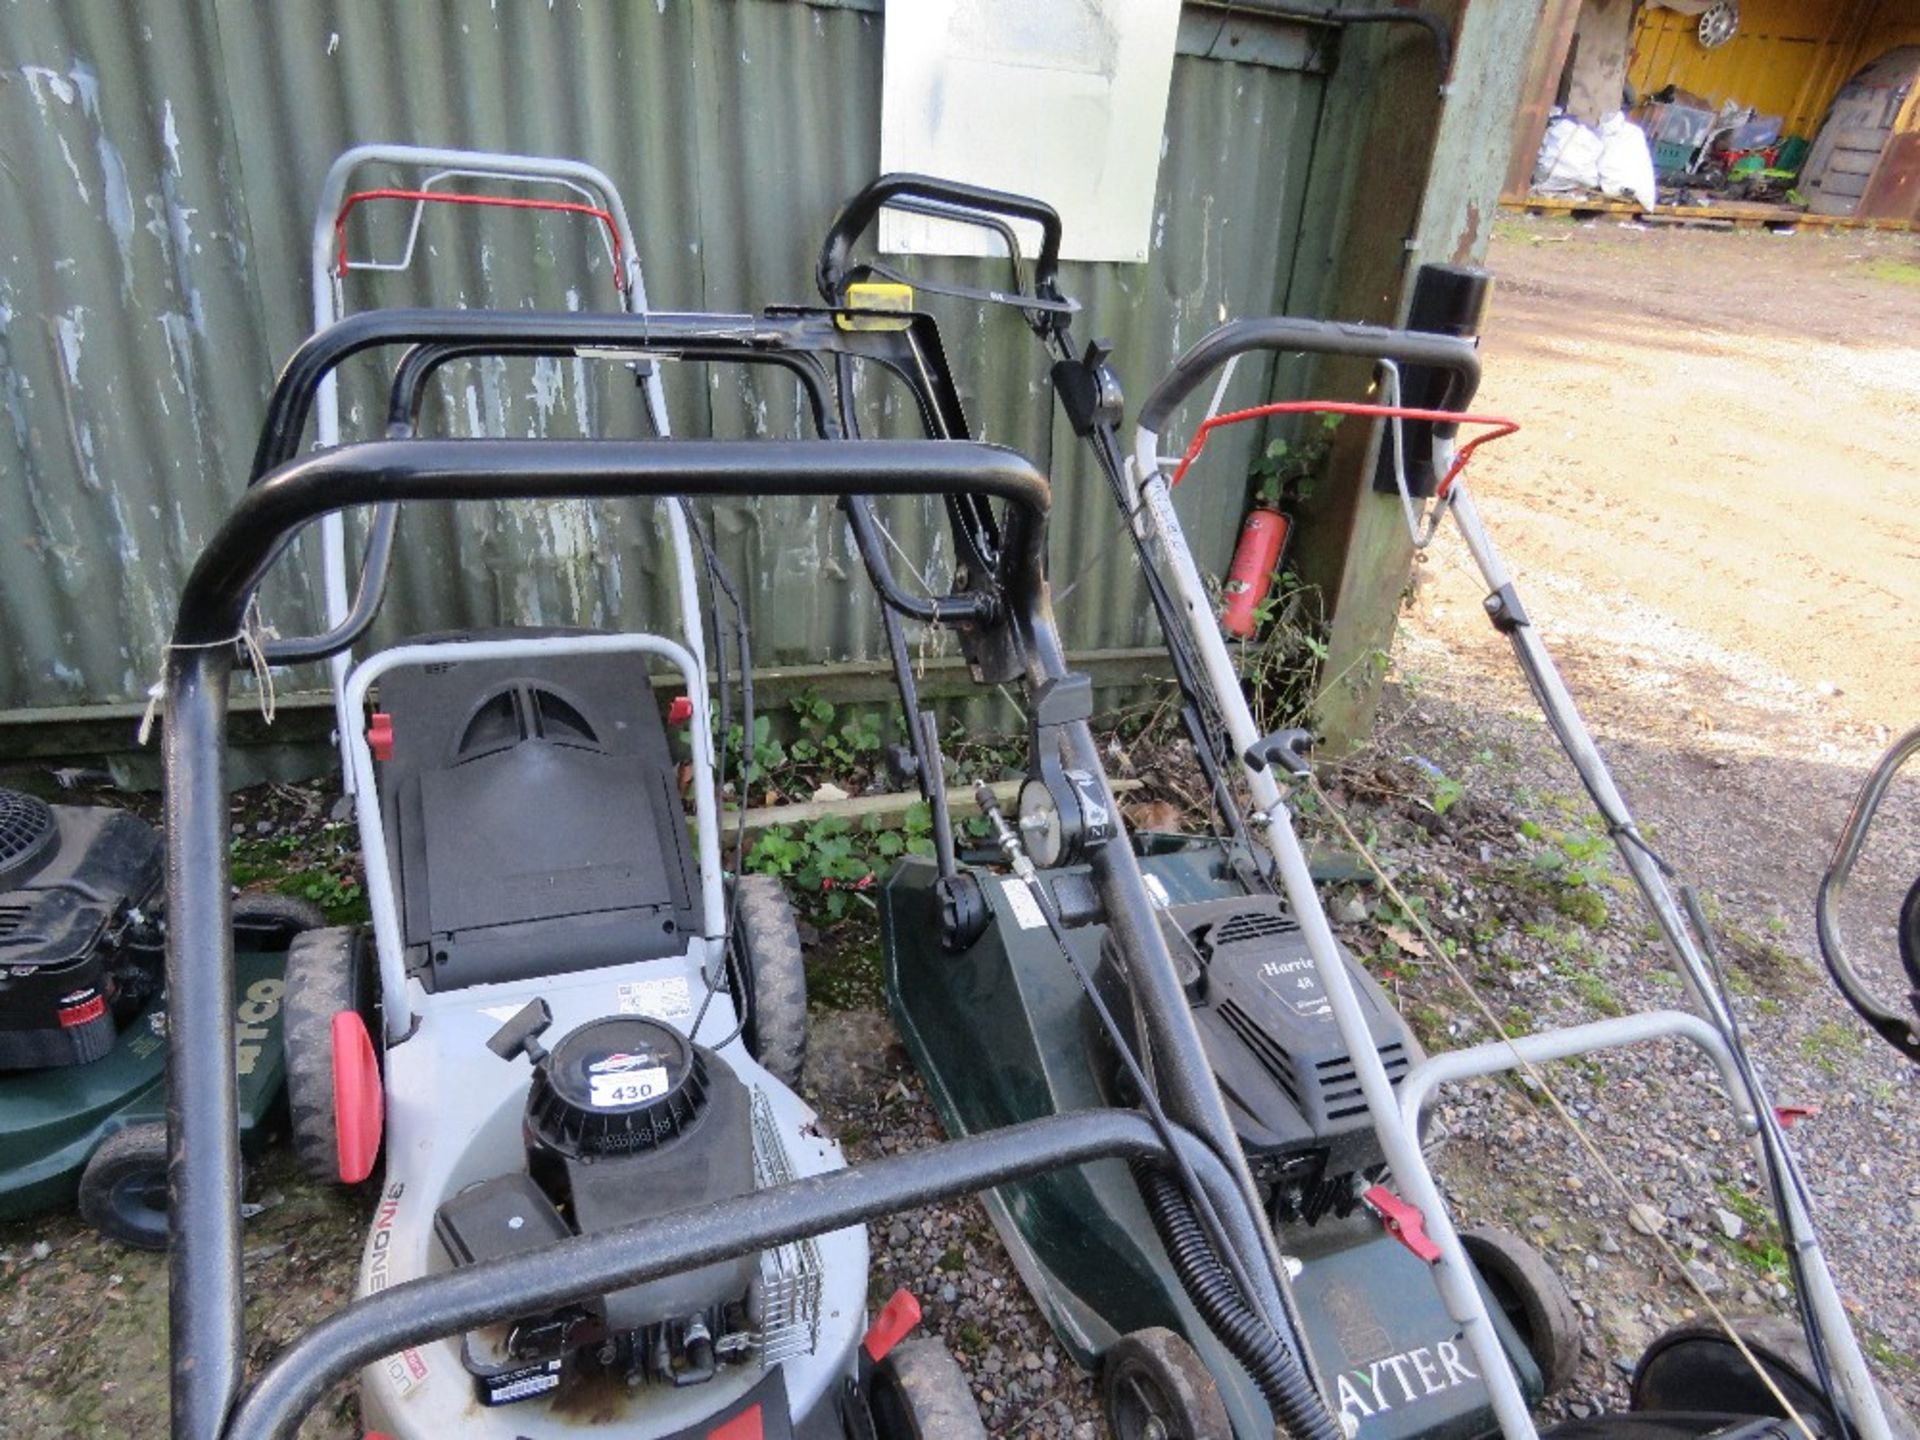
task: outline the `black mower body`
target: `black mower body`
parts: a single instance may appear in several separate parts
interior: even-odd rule
[[[1280,1249],[1300,1267],[1291,1284],[1319,1368],[1365,1440],[1468,1440],[1497,1430],[1484,1385],[1422,1262],[1387,1233],[1373,1213],[1352,1203],[1352,1166],[1371,1159],[1365,1110],[1354,1110],[1336,1032],[1312,984],[1304,987],[1270,897],[1248,897],[1218,841],[1136,836],[1149,885],[1214,953],[1176,961],[1255,1176],[1273,1198]],[[932,863],[910,858],[890,875],[881,906],[889,1008],[949,1134],[965,1136],[1048,1115],[1129,1103],[1088,1001],[1018,880],[977,871],[993,919],[979,940],[958,954],[942,948]],[[1077,1362],[1091,1369],[1122,1333],[1166,1325],[1185,1335],[1219,1385],[1238,1434],[1270,1433],[1272,1423],[1262,1396],[1188,1302],[1125,1164],[1102,1162],[989,1192],[983,1198],[1002,1240],[1058,1338]],[[1362,996],[1394,1075],[1418,1058],[1418,1048],[1377,988],[1360,973]],[[1298,998],[1289,1023],[1274,1023],[1271,999],[1255,1028],[1245,980],[1266,971]],[[1496,1305],[1493,1321],[1531,1399],[1542,1391],[1538,1368]],[[1105,931],[1091,925],[1066,932],[1090,967],[1099,958]],[[1237,1027],[1277,1034],[1287,1054],[1262,1055],[1232,1034]],[[1230,972],[1221,955],[1238,944],[1267,945],[1270,953]],[[1118,983],[1110,960],[1097,973],[1104,988]]]

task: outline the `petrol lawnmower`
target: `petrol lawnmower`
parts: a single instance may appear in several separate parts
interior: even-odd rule
[[[954,626],[981,683],[1024,686],[1049,770],[1066,763],[1087,803],[1113,813],[1089,727],[1089,685],[1065,666],[1044,589],[1046,483],[1014,453],[966,441],[841,441],[833,364],[862,359],[901,381],[933,434],[965,433],[934,329],[925,319],[790,308],[749,316],[383,311],[347,318],[311,339],[289,363],[273,393],[253,485],[191,573],[168,654],[165,733],[168,820],[179,854],[170,874],[169,972],[174,995],[172,1346],[176,1435],[286,1435],[331,1385],[359,1370],[366,1417],[392,1434],[955,1435],[980,1432],[954,1368],[894,1342],[904,1325],[897,1310],[863,1331],[866,1219],[1103,1157],[1159,1159],[1177,1176],[1175,1207],[1199,1228],[1195,1250],[1244,1278],[1221,1320],[1270,1338],[1273,1364],[1312,1408],[1284,1286],[1188,1012],[1147,987],[1135,1010],[1190,1082],[1163,1101],[1143,1085],[1141,1107],[1056,1117],[852,1169],[777,1075],[781,959],[751,946],[752,924],[729,927],[703,673],[684,645],[656,635],[441,639],[371,655],[348,676],[349,736],[369,873],[383,1066],[349,1006],[332,1015],[335,1155],[354,1171],[372,1162],[368,1136],[383,1117],[387,1171],[357,1300],[285,1349],[241,1392],[242,1322],[229,1067],[207,1039],[210,997],[225,979],[223,852],[208,816],[220,791],[226,687],[255,588],[304,524],[350,505],[521,497],[836,495],[884,604]],[[424,384],[450,357],[479,352],[776,364],[799,381],[821,441],[429,441],[409,433]],[[694,837],[656,793],[667,780],[610,727],[650,736],[651,691],[610,697],[558,658],[656,656],[678,671],[692,712]],[[390,437],[294,457],[318,385],[346,357],[382,344],[411,346],[393,377]],[[965,578],[926,605],[900,588],[871,532],[868,496],[943,496]],[[1089,888],[1145,977],[1174,974],[1131,849],[1114,843]],[[631,799],[610,844],[583,854],[527,772],[564,784],[579,769]],[[266,641],[277,661],[313,661],[358,640],[378,607],[385,571],[368,567],[347,623],[326,636]],[[512,841],[433,825],[437,815],[476,813],[497,787],[521,796]],[[632,893],[683,845],[695,855],[683,905]],[[776,1337],[779,1277],[812,1300],[796,1330]],[[495,877],[483,896],[439,866],[448,845]],[[417,686],[383,689],[377,719],[361,718],[371,680],[418,668]],[[408,939],[420,903],[465,923],[428,922],[424,946]],[[631,914],[602,928],[602,879]]]
[[[1221,825],[1214,838],[1137,836],[1137,851],[1175,967],[1168,999],[1188,1006],[1267,1218],[1273,1224],[1321,1387],[1351,1435],[1534,1435],[1529,1404],[1568,1374],[1579,1353],[1578,1315],[1543,1260],[1513,1235],[1456,1230],[1422,1154],[1423,1113],[1438,1086],[1555,1059],[1666,1036],[1687,1039],[1711,1057],[1772,1186],[1802,1295],[1802,1330],[1782,1341],[1778,1325],[1685,1327],[1654,1343],[1636,1371],[1634,1417],[1597,1427],[1692,1435],[1791,1421],[1807,1432],[1887,1436],[1888,1420],[1817,1244],[1803,1186],[1705,948],[1711,942],[1696,904],[1683,919],[1664,864],[1640,834],[1535,633],[1458,476],[1474,446],[1515,426],[1465,413],[1480,371],[1474,340],[1488,278],[1453,266],[1424,269],[1410,331],[1279,318],[1229,323],[1191,350],[1146,401],[1130,455],[1117,442],[1122,390],[1098,341],[1076,356],[1054,266],[1059,224],[1038,201],[890,175],[847,204],[823,248],[818,280],[829,301],[851,302],[875,276],[904,290],[907,276],[849,260],[853,241],[887,204],[985,224],[1001,233],[1014,263],[1011,291],[920,286],[1019,308],[1053,355],[1054,389],[1072,429],[1087,439],[1128,523],[1181,689],[1182,713]],[[1391,421],[1385,488],[1401,494],[1417,546],[1451,510],[1489,583],[1488,603],[1648,903],[1700,1013],[1652,1012],[1426,1057],[1384,996],[1336,941],[1289,817],[1289,792],[1312,783],[1307,732],[1259,733],[1209,591],[1188,549],[1168,493],[1218,427],[1278,414],[1328,409]],[[964,1135],[1102,1104],[1134,1104],[1157,1046],[1125,1002],[1145,978],[1085,897],[1088,858],[1110,852],[1113,816],[1046,755],[1036,729],[1037,768],[1010,823],[989,804],[1008,868],[908,859],[887,883],[882,911],[890,1009],[951,1133]],[[1082,1362],[1100,1364],[1108,1419],[1117,1435],[1263,1434],[1288,1400],[1250,1345],[1207,1312],[1213,1290],[1187,1269],[1192,1231],[1158,1204],[1163,1176],[1108,1164],[996,1189],[988,1204],[1000,1235],[1063,1344]],[[1233,363],[1244,355],[1293,352],[1375,361],[1390,404],[1286,402],[1219,414]],[[1179,462],[1162,467],[1160,437],[1185,398],[1217,373],[1211,408]],[[1039,221],[1044,249],[1027,289],[1008,219]],[[1490,431],[1456,447],[1462,422]]]
[[[1494,1428],[1487,1389],[1454,1324],[1421,1275],[1425,1265],[1382,1224],[1399,1212],[1381,1182],[1387,1171],[1297,921],[1263,878],[1244,826],[1225,837],[1141,836],[1137,854],[1211,1070],[1286,1258],[1296,1307],[1321,1375],[1368,1435],[1476,1435]],[[1018,849],[1054,881],[1037,893],[1025,877],[961,862],[950,841],[896,869],[884,887],[881,916],[890,1011],[950,1133],[971,1134],[1034,1115],[1139,1103],[1124,1057],[1139,1047],[1123,959],[1074,894],[1112,816],[1090,816],[1076,798],[1079,783],[1034,736],[1040,770],[1019,795]],[[1169,1434],[1267,1434],[1281,1387],[1213,1329],[1185,1283],[1192,1239],[1156,1170],[1112,1164],[1052,1175],[986,1196],[987,1212],[1063,1346],[1081,1365],[1101,1370],[1108,1423],[1122,1437],[1159,1422]],[[884,176],[846,204],[824,245],[816,277],[829,303],[911,305],[913,289],[1015,306],[1046,347],[1066,419],[1119,485],[1121,390],[1100,342],[1077,354],[1069,327],[1079,307],[1057,289],[1058,218],[1041,202],[918,176]],[[1578,1322],[1564,1291],[1520,1238],[1489,1230],[1474,1235],[1475,1258],[1513,1303],[1495,1311],[1502,1343],[1533,1399],[1565,1378],[1579,1352]],[[922,282],[852,254],[860,237],[886,207],[987,227],[998,235],[1012,266],[1007,288],[990,291]],[[1349,960],[1374,1043],[1399,1075],[1424,1058],[1417,1041],[1374,983]],[[1185,680],[1187,721],[1199,754],[1211,760],[1196,660],[1175,628],[1170,657]],[[1031,286],[1023,273],[1015,222],[1040,224],[1043,244]],[[952,835],[943,786],[926,788],[938,835]],[[1207,776],[1237,821],[1223,766]],[[1118,1020],[1116,1033],[1103,1031],[1102,1009]],[[919,729],[933,750],[931,717]]]
[[[399,507],[382,492],[352,601],[337,506],[325,506],[326,635],[263,642],[270,663],[334,662],[341,743],[366,863],[371,925],[307,935],[289,960],[288,1059],[296,1151],[314,1178],[358,1183],[386,1156],[359,1289],[370,1301],[445,1277],[471,1287],[530,1260],[549,1284],[557,1245],[613,1236],[641,1221],[745,1203],[844,1166],[794,1090],[805,1048],[805,980],[796,925],[776,881],[726,871],[693,534],[700,534],[714,612],[733,594],[690,502],[657,487],[612,484],[630,447],[414,440],[431,382],[454,359],[607,355],[639,366],[652,432],[668,434],[657,366],[680,358],[781,366],[815,382],[818,413],[831,414],[823,363],[832,319],[648,314],[626,213],[606,177],[569,161],[366,146],[335,163],[316,225],[316,268],[340,269],[351,172],[371,162],[433,170],[419,189],[369,192],[425,205],[445,175],[590,186],[633,314],[371,311],[322,327],[281,376],[256,458],[254,497],[276,492],[315,406],[328,415],[338,364],[370,347],[406,345],[391,386],[383,473],[431,476],[450,457],[508,495],[548,495],[554,475],[587,475],[579,495],[658,495],[665,503],[679,635],[523,628],[429,635],[341,664],[379,613],[395,548]],[[388,1436],[495,1435],[745,1436],[979,1434],[966,1382],[936,1340],[898,1343],[917,1313],[907,1296],[865,1327],[865,1229],[846,1224],[818,1228],[649,1276],[617,1277],[549,1297],[501,1292],[469,1323],[363,1357],[362,1416]],[[685,769],[672,751],[649,666],[671,672],[690,744]],[[735,601],[744,724],[751,731],[750,653]],[[344,307],[333,272],[315,291],[323,320]],[[322,464],[369,459],[362,446],[322,449]],[[714,657],[727,725],[725,636]],[[737,490],[756,474],[757,455],[737,461]],[[176,1425],[196,1400],[190,1386],[176,1391]],[[461,493],[433,481],[413,498]],[[176,1317],[194,1305],[176,1284]]]
[[[166,1244],[166,997],[162,981],[162,840],[153,828],[129,812],[96,805],[51,805],[28,793],[0,788],[0,1221],[77,1203],[82,1217],[106,1236],[136,1247],[158,1249]],[[291,897],[265,893],[242,896],[233,905],[236,956],[230,1015],[241,1149],[250,1156],[280,1121],[284,1070],[281,1041],[282,972],[287,945],[301,932],[326,922],[316,907]]]

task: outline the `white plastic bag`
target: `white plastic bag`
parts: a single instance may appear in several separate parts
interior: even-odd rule
[[[1651,150],[1644,131],[1618,111],[1602,120],[1598,133],[1602,145],[1598,159],[1598,188],[1607,195],[1628,196],[1644,207],[1652,208],[1657,202],[1655,174]]]
[[[1557,193],[1598,189],[1600,184],[1600,163],[1603,146],[1601,138],[1595,131],[1576,120],[1563,115],[1550,122],[1543,137],[1535,166],[1532,189],[1541,193]]]

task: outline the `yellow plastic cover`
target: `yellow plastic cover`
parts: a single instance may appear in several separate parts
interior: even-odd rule
[[[870,280],[851,283],[847,288],[843,310],[873,312],[869,314],[841,314],[836,316],[836,324],[846,331],[890,331],[907,329],[908,320],[894,317],[913,312],[915,300],[913,286],[899,282]]]

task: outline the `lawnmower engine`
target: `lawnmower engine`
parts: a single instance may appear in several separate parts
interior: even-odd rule
[[[456,1266],[532,1250],[572,1234],[587,1234],[748,1193],[756,1186],[752,1096],[725,1060],[658,1020],[621,1014],[580,1025],[547,1053],[534,1038],[548,1021],[538,1001],[496,1035],[493,1048],[508,1059],[524,1051],[534,1062],[524,1116],[526,1168],[470,1185],[439,1206],[434,1231]],[[468,1334],[462,1354],[484,1404],[499,1405],[557,1391],[591,1370],[617,1377],[629,1387],[700,1384],[751,1353],[765,1310],[757,1255],[714,1264]]]
[[[1400,1235],[1426,1240],[1403,1224],[1352,1063],[1296,919],[1282,898],[1246,892],[1232,849],[1218,840],[1146,836],[1137,852],[1195,1027],[1274,1227],[1304,1332],[1356,1440],[1474,1440],[1497,1432],[1486,1387],[1419,1254]],[[1020,877],[982,874],[979,883],[991,922],[963,949],[942,943],[937,867],[917,857],[896,867],[881,901],[890,1011],[950,1134],[976,1134],[1038,1115],[1140,1103],[1113,1044]],[[1153,1326],[1176,1328],[1217,1381],[1236,1435],[1271,1433],[1267,1402],[1192,1304],[1129,1167],[1103,1163],[1066,1175],[1000,1187],[987,1200],[989,1215],[1068,1353],[1088,1368],[1104,1365],[1122,1336]],[[1137,1025],[1125,955],[1108,928],[1069,926],[1065,934],[1130,1043]],[[1425,1057],[1383,991],[1347,959],[1372,1044],[1395,1082]],[[1529,1395],[1540,1392],[1539,1370],[1501,1310],[1493,1321]],[[1063,911],[1085,910],[1083,871],[1061,868],[1049,878]]]
[[[162,953],[158,928],[143,912],[161,883],[161,843],[154,829],[132,814],[104,807],[51,806],[22,792],[0,789],[0,1071],[24,1071],[86,1064],[104,1057],[113,1046],[118,1024],[131,1016],[161,987]]]
[[[1352,1064],[1298,924],[1279,896],[1243,896],[1168,906],[1158,913],[1214,1072],[1254,1175],[1278,1224],[1315,1223],[1328,1214],[1344,1218],[1387,1171]],[[1390,1079],[1396,1080],[1423,1056],[1418,1043],[1370,976],[1349,962],[1372,1038]],[[1116,1013],[1125,1015],[1117,960],[1107,952],[1103,972]]]

